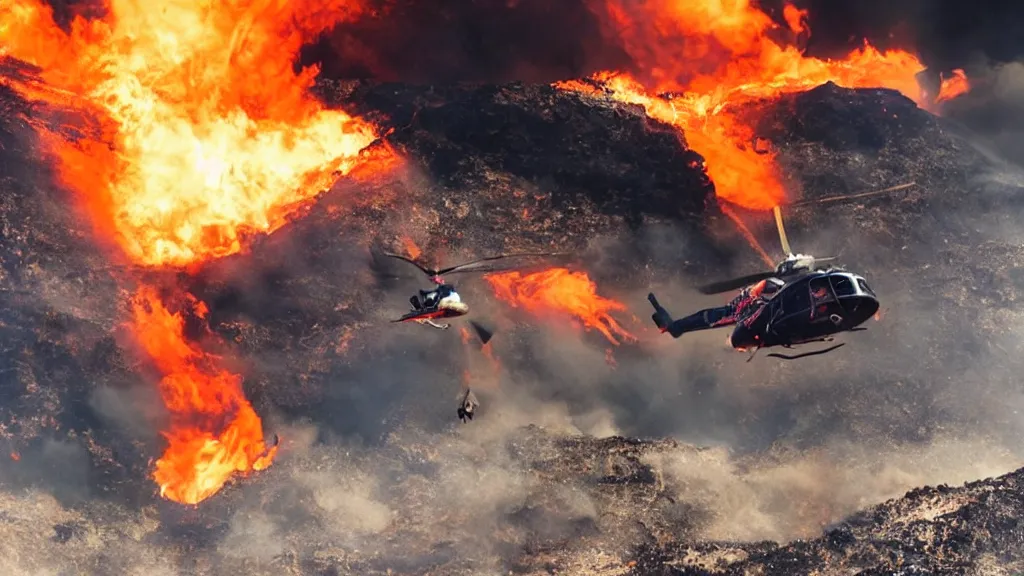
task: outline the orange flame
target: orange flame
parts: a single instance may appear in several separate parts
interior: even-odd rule
[[[799,9],[790,4],[785,4],[783,11],[783,15],[785,20],[791,31],[798,34],[809,32],[809,28],[807,24],[808,10],[804,9]]]
[[[30,95],[92,113],[101,112],[102,133],[75,144],[52,137],[63,181],[80,194],[101,230],[114,235],[127,254],[140,264],[180,266],[241,251],[246,233],[273,231],[285,224],[290,213],[362,163],[360,152],[377,138],[371,125],[340,111],[328,110],[306,94],[318,70],[311,68],[294,74],[292,63],[303,43],[339,21],[357,17],[361,7],[349,0],[321,0],[309,2],[250,2],[239,0],[205,3],[164,0],[107,0],[108,16],[101,20],[75,19],[67,35],[55,25],[50,8],[38,0],[25,0],[0,6],[0,28],[4,33],[3,53],[41,67],[41,78],[52,92],[34,90]]]
[[[240,376],[215,368],[211,362],[214,358],[188,343],[183,336],[184,320],[180,314],[172,314],[164,306],[152,288],[142,288],[132,304],[134,334],[164,376],[159,385],[161,396],[171,416],[172,429],[164,434],[170,445],[157,463],[154,478],[160,486],[161,496],[177,502],[196,504],[217,492],[233,474],[261,470],[270,465],[278,447],[267,448],[264,443],[261,421],[244,395]]]
[[[338,110],[329,110],[307,94],[317,72],[313,67],[297,73],[291,68],[301,46],[338,22],[357,18],[363,10],[357,0],[183,2],[179,0],[104,0],[105,18],[93,20],[75,17],[67,34],[54,23],[52,9],[41,0],[0,2],[0,57],[13,57],[41,68],[38,78],[13,83],[24,96],[78,112],[98,122],[97,130],[75,130],[69,126],[41,134],[55,156],[62,182],[76,193],[102,239],[112,240],[135,264],[186,267],[244,250],[246,235],[275,231],[343,174],[362,178],[395,165],[391,150],[367,152],[376,135],[371,124]],[[214,359],[184,340],[180,317],[169,313],[152,290],[142,289],[137,296],[132,326],[142,346],[165,375],[159,387],[172,417],[167,449],[153,473],[164,498],[194,504],[214,494],[233,474],[269,467],[275,451],[265,452],[261,422],[243,395],[239,376],[212,367]],[[205,306],[193,311],[205,318]]]
[[[950,77],[941,79],[941,84],[939,92],[935,99],[936,103],[939,103],[951,100],[969,92],[970,88],[969,82],[963,69],[954,69]]]
[[[787,195],[776,170],[773,154],[756,150],[754,130],[734,115],[742,105],[789,92],[800,91],[831,81],[849,87],[886,87],[895,89],[924,106],[930,106],[915,77],[924,67],[914,55],[900,50],[882,52],[867,44],[838,61],[805,57],[797,47],[781,43],[768,34],[779,27],[748,0],[634,0],[605,0],[613,31],[622,38],[631,57],[645,73],[643,79],[604,71],[594,76],[611,90],[614,99],[643,106],[651,117],[681,128],[690,147],[702,154],[719,198],[752,210],[766,210],[783,203]],[[805,12],[788,5],[783,14],[792,34],[809,33]],[[579,90],[582,83],[557,83],[557,87]],[[668,99],[653,95],[665,92],[679,93]],[[945,88],[944,95],[954,94],[954,88]]]
[[[619,302],[599,296],[594,282],[583,272],[572,272],[564,268],[553,268],[540,272],[523,275],[517,271],[497,273],[484,276],[485,280],[490,284],[497,297],[514,307],[521,307],[537,316],[554,312],[571,315],[580,320],[585,327],[598,330],[611,342],[616,345],[620,343],[616,336],[623,339],[636,340],[635,336],[626,331],[609,313],[613,311],[626,311],[626,306]]]
[[[414,260],[418,259],[421,254],[422,256],[422,251],[412,238],[408,236],[402,236],[401,239],[404,245],[406,250],[409,257]]]

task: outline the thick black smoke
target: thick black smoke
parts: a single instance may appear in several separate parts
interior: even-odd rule
[[[605,69],[636,71],[620,38],[607,34],[602,26],[607,17],[603,0],[567,0],[555,3],[538,0],[454,0],[441,6],[418,0],[371,0],[373,15],[340,25],[303,51],[298,65],[319,64],[324,77],[419,83],[480,82],[547,82],[583,76]],[[958,0],[866,0],[845,3],[826,0],[753,0],[781,25],[784,4],[790,3],[808,10],[811,33],[805,45],[809,56],[839,57],[868,41],[880,48],[899,48],[916,52],[932,74],[946,73],[963,67],[975,83],[991,84],[991,66],[1015,61],[1024,56],[1024,4],[999,0],[962,1]],[[74,16],[97,17],[103,13],[101,0],[50,0],[57,22],[66,27]]]
[[[378,16],[340,25],[317,44],[306,49],[302,57],[302,64],[319,63],[324,76],[334,78],[361,78],[418,83],[440,83],[464,81],[495,82],[547,82],[588,75],[601,69],[627,67],[628,59],[621,47],[602,38],[598,19],[582,0],[551,2],[543,0],[453,0],[442,5],[416,0],[388,1]]]
[[[569,0],[553,3],[531,0],[461,0],[445,3],[445,7],[415,0],[399,0],[382,4],[378,16],[340,26],[303,54],[303,64],[320,63],[326,76],[337,78],[372,78],[389,81],[440,83],[454,81],[547,81],[579,76],[602,68],[629,69],[629,61],[620,39],[602,35],[598,10],[600,0]],[[808,10],[811,35],[806,45],[810,56],[839,56],[867,40],[881,48],[901,48],[916,51],[926,65],[938,72],[978,65],[979,61],[1010,62],[1024,54],[1024,4],[991,0],[968,3],[957,0],[866,0],[858,2],[834,2],[826,0],[801,0],[792,3]],[[760,7],[782,24],[782,6],[790,0],[761,0]]]
[[[976,3],[957,0],[862,0],[855,2],[837,2],[826,0],[798,0],[792,4],[810,10],[808,19],[812,34],[807,44],[808,54],[818,56],[837,56],[862,44],[865,38],[880,48],[901,48],[915,51],[925,65],[938,71],[945,71],[955,68],[969,68],[978,62],[979,57],[997,62],[1010,62],[1024,55],[1024,4],[996,0],[981,0]],[[781,15],[782,0],[762,0],[762,6],[775,15]]]
[[[337,79],[363,79],[424,84],[460,82],[548,82],[585,76],[600,70],[624,70],[644,77],[652,72],[629,57],[625,39],[615,35],[604,0],[569,0],[553,3],[536,0],[457,0],[442,7],[416,0],[383,1],[374,16],[341,25],[304,50],[299,64],[319,64],[325,77]],[[976,134],[980,140],[1011,161],[1024,162],[1024,155],[1016,152],[1024,126],[1024,114],[1019,108],[1018,72],[1011,64],[1024,55],[1024,5],[992,0],[970,3],[953,0],[868,0],[857,2],[802,0],[793,3],[809,11],[810,35],[803,40],[808,56],[838,59],[867,41],[881,49],[902,49],[916,53],[928,69],[919,78],[930,92],[954,69],[965,69],[973,87],[970,94],[946,105],[942,114]],[[758,6],[783,26],[783,6],[791,0],[762,0]]]
[[[603,0],[570,0],[554,3],[537,0],[453,0],[441,6],[419,0],[372,0],[374,16],[341,25],[303,52],[301,64],[321,64],[324,76],[335,78],[360,78],[419,83],[440,83],[456,81],[505,82],[509,81],[542,82],[581,76],[602,69],[629,69],[629,59],[619,39],[602,34],[600,16]],[[1002,0],[862,0],[855,2],[837,2],[830,0],[753,0],[781,25],[783,4],[790,3],[808,10],[811,33],[806,45],[809,56],[837,57],[862,44],[865,39],[880,48],[900,48],[915,51],[926,65],[938,73],[961,67],[976,73],[981,65],[1013,62],[1024,55],[1024,4]],[[102,15],[102,0],[49,0],[58,23],[66,27],[74,16],[95,17]]]

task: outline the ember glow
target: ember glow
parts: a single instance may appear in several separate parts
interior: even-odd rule
[[[783,14],[789,30],[783,30],[748,0],[604,0],[613,34],[622,38],[629,54],[645,74],[641,77],[602,71],[593,78],[606,86],[617,100],[642,105],[649,116],[681,128],[690,147],[705,157],[707,173],[714,183],[718,198],[752,210],[769,210],[787,199],[770,151],[758,149],[754,129],[733,115],[740,106],[786,93],[805,90],[830,81],[849,88],[880,87],[895,89],[927,108],[933,104],[919,86],[915,75],[925,68],[914,54],[898,50],[882,52],[867,44],[836,61],[805,57],[795,43],[797,35],[809,33],[805,12],[788,5]],[[945,100],[968,89],[962,74],[946,81],[934,102]],[[594,92],[594,87],[578,82],[556,83],[556,87]],[[792,44],[776,39],[789,34]],[[671,92],[671,99],[655,96]]]
[[[524,309],[537,316],[545,316],[553,313],[569,315],[580,321],[585,328],[598,330],[613,344],[618,345],[621,339],[636,340],[634,336],[624,329],[609,313],[616,311],[626,311],[626,305],[598,295],[595,283],[583,272],[573,272],[563,268],[552,268],[547,270],[524,275],[517,271],[497,273],[484,276],[485,280],[490,284],[497,297],[513,307]]]
[[[226,0],[211,3],[176,0],[106,0],[106,16],[98,20],[75,19],[67,34],[54,23],[51,9],[41,0],[0,2],[0,54],[40,67],[39,78],[13,84],[27,98],[79,112],[100,128],[77,131],[69,125],[42,135],[55,159],[63,183],[77,194],[99,237],[118,245],[132,262],[144,266],[187,267],[244,250],[246,234],[272,232],[344,174],[362,175],[393,163],[386,153],[365,154],[376,135],[371,124],[338,110],[328,110],[307,93],[318,70],[293,71],[292,64],[302,45],[336,23],[360,16],[361,6],[350,0],[257,2]],[[164,375],[159,390],[172,416],[167,449],[153,473],[164,498],[194,505],[218,491],[235,473],[262,469],[271,464],[274,451],[265,451],[261,421],[243,395],[239,376],[214,368],[214,360],[184,340],[180,317],[170,313],[153,292],[143,288],[136,296],[132,326],[142,346]]]

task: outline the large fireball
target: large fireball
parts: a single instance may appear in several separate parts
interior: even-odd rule
[[[361,5],[347,0],[275,1],[108,0],[102,19],[75,18],[67,34],[54,23],[51,8],[39,0],[0,3],[0,53],[39,67],[39,76],[14,84],[26,97],[76,112],[98,124],[96,129],[68,125],[43,134],[65,185],[76,193],[101,238],[113,241],[133,263],[144,266],[189,267],[243,250],[247,234],[273,232],[298,208],[331,186],[334,180],[373,160],[362,153],[376,138],[373,126],[342,111],[328,110],[307,93],[317,70],[294,71],[292,65],[302,45],[336,23],[360,15]],[[214,359],[183,338],[180,316],[169,312],[154,291],[143,287],[134,299],[131,324],[141,345],[164,375],[158,387],[171,416],[171,428],[163,433],[169,443],[153,474],[163,497],[193,505],[213,495],[234,475],[270,466],[275,451],[265,446],[261,421],[242,392],[241,377],[217,368]]]
[[[338,0],[278,2],[229,0],[207,3],[184,0],[110,0],[106,18],[90,21],[77,17],[67,35],[54,24],[51,9],[37,0],[26,0],[0,8],[1,51],[39,67],[46,89],[34,88],[29,95],[100,115],[102,133],[75,144],[60,141],[54,147],[65,184],[79,193],[103,234],[113,234],[128,255],[140,264],[181,266],[241,250],[244,232],[270,232],[282,225],[292,210],[329,187],[338,174],[350,172],[360,161],[360,152],[376,138],[372,126],[341,111],[327,110],[307,94],[317,70],[292,71],[292,63],[302,45],[336,22],[359,15],[358,3]]]
[[[634,76],[608,71],[595,76],[609,88],[615,99],[644,106],[649,116],[681,128],[690,146],[705,157],[707,173],[714,183],[718,198],[751,210],[768,210],[785,202],[786,195],[771,152],[758,146],[753,128],[738,119],[733,112],[745,104],[791,92],[802,91],[829,81],[851,88],[872,87],[896,89],[926,108],[967,91],[968,87],[961,71],[944,82],[941,93],[933,97],[923,93],[915,76],[925,68],[914,54],[900,50],[882,52],[866,44],[838,62],[806,57],[796,44],[797,35],[809,33],[805,12],[787,5],[783,15],[789,29],[783,29],[749,0],[596,0],[604,10],[610,34],[620,38],[641,73]],[[556,85],[567,89],[594,91],[591,86],[573,81]],[[657,96],[663,93],[673,93],[669,99]]]
[[[610,314],[614,311],[626,311],[626,306],[620,302],[598,295],[596,284],[583,272],[573,271],[563,268],[550,268],[542,271],[524,274],[517,271],[495,273],[484,276],[498,298],[513,307],[522,308],[535,315],[544,317],[553,314],[563,315],[577,320],[584,328],[597,330],[612,344],[619,345],[621,339],[636,340],[635,336],[630,333]]]

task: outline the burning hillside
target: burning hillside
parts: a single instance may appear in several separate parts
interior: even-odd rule
[[[62,28],[42,0],[23,0],[0,8],[0,153],[5,281],[2,323],[12,343],[4,353],[14,370],[0,419],[13,459],[7,485],[46,483],[31,472],[61,450],[83,449],[91,471],[86,490],[114,494],[108,509],[86,498],[53,541],[70,551],[54,562],[71,563],[110,509],[168,538],[155,552],[222,572],[360,573],[497,570],[646,570],[712,554],[688,540],[809,537],[829,522],[923,482],[969,479],[979,468],[963,464],[895,480],[852,495],[828,495],[789,479],[758,479],[792,466],[828,476],[810,460],[850,472],[857,448],[886,442],[900,447],[873,459],[896,470],[915,446],[948,454],[950,428],[971,438],[1008,432],[1009,388],[977,394],[945,386],[952,372],[963,382],[999,382],[1004,375],[978,358],[1004,341],[1018,284],[1009,271],[1020,250],[969,223],[1015,187],[930,114],[971,89],[962,70],[930,89],[917,83],[924,66],[912,52],[864,46],[834,61],[808,57],[799,47],[811,32],[806,12],[789,5],[774,19],[748,1],[679,3],[652,0],[591,2],[589,12],[629,58],[630,65],[552,83],[424,86],[318,79],[318,67],[294,68],[302,49],[328,32],[394,16],[391,8],[346,1],[194,4],[113,0]],[[835,251],[872,278],[891,310],[866,342],[813,377],[787,367],[734,367],[701,344],[663,343],[636,302],[655,283],[691,283],[777,257],[766,211],[780,204],[791,207],[793,246]],[[447,264],[492,253],[574,251],[575,262],[460,278],[459,292],[497,335],[480,347],[467,329],[439,332],[393,323],[420,284],[373,278],[364,247],[382,241],[412,257]],[[563,437],[577,432],[661,435],[726,443],[735,453],[710,459],[728,485],[758,486],[758,516],[788,502],[807,502],[765,531],[729,532],[716,518],[731,496],[695,493],[674,465],[702,452],[677,444]],[[892,200],[864,200],[849,209],[800,205],[839,192],[894,188],[907,191]],[[457,382],[472,387],[484,400],[479,419],[453,435]],[[770,565],[793,550],[736,547],[744,568]],[[921,552],[931,566],[982,562],[981,545],[948,557]],[[996,443],[983,470],[1009,471],[1020,457]],[[257,531],[253,511],[283,535],[238,547]],[[882,552],[860,556],[858,569],[889,566]],[[780,465],[767,446],[785,445],[801,454]],[[141,504],[156,503],[160,527],[147,527]],[[823,543],[799,560],[810,567],[826,556]],[[215,547],[253,550],[241,559]],[[873,525],[851,530],[871,540]],[[906,354],[922,359],[908,374]]]

